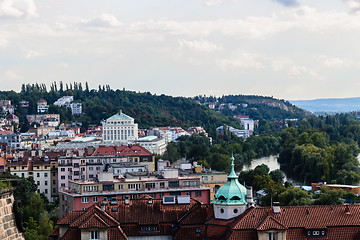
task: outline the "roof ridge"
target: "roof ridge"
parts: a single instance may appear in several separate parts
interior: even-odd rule
[[[90,221],[94,218],[98,220],[104,225],[107,227],[110,227],[110,225],[105,222],[95,211],[93,214],[92,214],[85,220],[83,222],[78,228],[83,228],[81,227]]]
[[[261,219],[257,225],[256,227],[255,225],[255,229],[260,230],[261,230],[260,228],[264,226],[266,223],[270,221],[275,222],[275,224],[280,226],[281,228],[286,229],[288,228],[285,226],[280,222],[274,218],[274,217],[267,213],[266,215],[265,213],[265,218]],[[265,228],[264,230],[266,230]]]

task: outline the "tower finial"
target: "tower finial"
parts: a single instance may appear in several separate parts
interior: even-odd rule
[[[234,161],[234,157],[232,152],[231,163],[231,171],[229,175],[228,174],[228,178],[238,178],[238,177],[235,172],[234,167],[235,166]]]

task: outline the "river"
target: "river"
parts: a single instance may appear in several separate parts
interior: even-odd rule
[[[270,172],[277,169],[280,169],[280,165],[277,160],[278,156],[279,155],[271,155],[273,156],[264,157],[252,160],[251,164],[249,165],[244,165],[242,169],[242,171],[246,171],[249,170],[254,169],[258,166],[262,164],[264,164],[268,166],[270,170],[269,170]],[[294,183],[294,181],[293,181],[287,177],[285,173],[283,171],[284,177],[285,175],[284,181],[290,180],[289,181]],[[359,156],[360,158],[360,155]]]

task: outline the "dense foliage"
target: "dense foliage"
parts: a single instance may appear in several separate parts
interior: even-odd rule
[[[20,181],[15,185],[14,198],[22,201],[20,209],[23,213],[23,221],[26,231],[24,232],[24,236],[26,240],[46,240],[50,239],[49,235],[54,229],[53,223],[57,221],[58,215],[58,203],[50,203],[45,195],[36,193],[37,186],[32,178],[21,178],[15,175],[11,175],[10,173],[5,173],[0,175],[0,179],[15,179]]]
[[[332,116],[328,116],[325,118],[311,118],[300,122],[297,128],[291,127],[284,130],[281,135],[280,146],[281,144],[279,159],[282,169],[293,179],[305,184],[309,184],[312,182],[325,181],[330,183],[347,184],[357,184],[360,180],[359,162],[357,158],[359,154],[360,127],[360,123],[355,120],[354,115],[350,114],[340,114]]]
[[[38,100],[43,98],[49,103],[49,113],[60,113],[61,121],[66,122],[78,121],[82,123],[85,129],[91,124],[100,124],[100,121],[109,117],[115,114],[121,109],[128,115],[134,117],[140,128],[148,128],[152,126],[179,126],[186,128],[193,126],[203,126],[211,136],[215,134],[216,127],[226,124],[239,128],[239,123],[234,118],[225,116],[184,97],[174,97],[163,95],[154,95],[148,92],[140,93],[124,90],[114,90],[108,86],[99,86],[98,90],[92,89],[91,91],[86,83],[84,88],[81,83],[66,84],[54,82],[50,87],[49,92],[44,84],[31,84],[23,85],[20,94],[13,91],[6,91],[0,92],[0,99],[6,99],[11,100],[16,107],[16,115],[20,117],[20,124],[24,132],[28,127],[23,110],[19,105],[20,100],[25,100],[29,102],[29,114],[35,114]],[[58,99],[63,96],[74,96],[74,101],[83,103],[83,115],[78,117],[72,116],[71,111],[65,107],[59,107],[52,104]]]

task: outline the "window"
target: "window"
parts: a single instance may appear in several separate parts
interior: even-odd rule
[[[156,225],[147,225],[145,226],[141,226],[140,229],[141,232],[158,232],[158,226]]]
[[[48,192],[48,189],[45,189],[45,194],[49,193]]]
[[[195,197],[201,197],[202,196],[202,192],[200,191],[195,191]]]
[[[79,171],[74,171],[74,175],[77,176],[79,176]]]
[[[37,177],[40,177],[40,173],[37,173]]]
[[[53,189],[53,193],[56,193],[56,189],[54,187]]]
[[[175,188],[173,187],[179,187],[179,181],[169,181],[168,183],[169,187]]]
[[[93,197],[93,201],[94,203],[98,202],[98,197]]]
[[[39,186],[40,185],[40,181],[37,181],[37,185]]]
[[[59,169],[63,172],[65,171],[65,168],[63,168]]]
[[[25,177],[25,174],[24,173],[20,174],[23,176],[21,177]]]
[[[61,187],[65,187],[65,183],[61,183]]]
[[[92,171],[93,169],[93,167],[89,167],[89,171]]]
[[[73,167],[75,168],[79,168],[79,163],[74,163]]]
[[[48,173],[44,173],[44,177],[48,177]]]
[[[82,203],[89,203],[89,197],[82,197]]]
[[[62,177],[61,175],[61,179],[65,179],[65,178],[64,174]]]
[[[268,233],[268,240],[277,240],[278,238],[278,233]]]
[[[49,185],[48,184],[48,181],[45,181],[45,186]]]
[[[128,184],[128,189],[138,189],[136,190],[140,189],[140,184]]]
[[[146,183],[146,188],[148,189],[155,188],[155,183]]]
[[[57,181],[53,180],[53,184],[56,184],[56,182]]]

